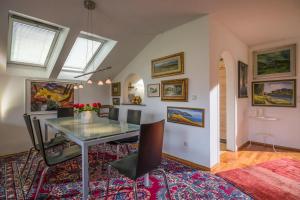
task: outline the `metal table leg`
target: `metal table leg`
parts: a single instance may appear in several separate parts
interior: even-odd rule
[[[89,192],[89,171],[88,154],[88,146],[85,144],[84,144],[80,147],[82,147],[82,199],[85,200],[88,198]]]
[[[150,186],[149,177],[149,173],[148,173],[144,175],[144,185],[145,187],[149,187]]]
[[[45,123],[45,141],[48,142],[48,125],[49,124]]]

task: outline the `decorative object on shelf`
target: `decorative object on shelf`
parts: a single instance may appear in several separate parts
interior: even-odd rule
[[[130,90],[136,88],[132,85],[131,81],[128,86],[129,91]]]
[[[147,87],[147,93],[148,97],[160,97],[160,84],[158,83],[156,84],[148,84]]]
[[[203,127],[205,126],[204,119],[205,121],[205,110],[203,109],[198,108],[194,108],[174,107],[167,107],[167,121],[170,122],[177,123],[194,126]]]
[[[120,105],[120,98],[112,98],[112,101],[113,105]]]
[[[292,45],[283,46],[275,48],[257,51],[253,51],[253,60],[254,68],[253,66],[254,79],[269,78],[289,76],[295,76],[296,74],[296,44],[292,44]]]
[[[238,97],[241,98],[248,98],[248,65],[240,61],[238,61]]]
[[[43,114],[55,113],[58,107],[72,107],[74,102],[74,84],[67,82],[51,81],[35,80],[31,80],[27,79],[26,82],[26,113]]]
[[[185,73],[184,72],[184,52],[180,52],[172,55],[167,56],[152,60],[151,62],[152,66],[152,78],[162,77],[167,76],[171,76],[181,74]]]
[[[121,96],[121,83],[119,82],[115,82],[117,83],[112,83],[111,90],[112,96]]]
[[[162,101],[188,101],[188,79],[186,78],[184,79],[178,79],[162,81],[161,84],[161,89],[162,93],[161,98]]]
[[[131,103],[134,104],[138,105],[142,103],[142,100],[140,96],[136,96],[132,99]]]
[[[263,106],[284,107],[296,107],[296,81],[295,79],[292,79],[288,80],[281,80],[265,81],[253,82],[252,85],[252,105],[255,106]]]
[[[98,115],[99,112],[101,107],[101,103],[99,102],[95,103],[89,104],[74,104],[73,106],[75,114],[76,112],[79,115],[81,122],[85,123],[92,122],[94,118]]]

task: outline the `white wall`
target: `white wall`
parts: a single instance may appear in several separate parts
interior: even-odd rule
[[[223,57],[225,62],[227,79],[227,120],[228,118],[227,126],[229,131],[227,133],[227,142],[231,148],[231,150],[236,150],[237,148],[248,140],[248,133],[247,114],[249,98],[242,99],[238,99],[237,81],[238,77],[238,71],[237,64],[238,60],[248,64],[248,46],[244,43],[222,24],[215,19],[214,16],[210,16],[210,78],[211,100],[211,125],[212,129],[211,132],[212,152],[216,152],[216,146],[219,146],[219,139],[218,100],[218,66],[220,58]],[[213,160],[219,158],[211,158]],[[233,144],[231,140],[235,141]],[[216,153],[212,154],[216,156]]]
[[[23,151],[28,150],[31,144],[23,118],[23,114],[25,113],[25,78],[21,77],[5,75],[0,75],[0,139],[0,156],[3,155],[20,152]],[[80,90],[80,102],[85,103],[90,103],[99,101],[103,104],[109,103],[109,87],[105,86],[101,87],[97,86],[86,86],[84,89]],[[56,117],[56,115],[38,115],[37,117],[41,119],[47,118]],[[76,91],[75,96],[75,101],[78,102],[78,95]]]
[[[300,126],[300,67],[300,48],[299,50],[300,42],[300,37],[296,38],[288,39],[277,42],[255,46],[250,49],[250,66],[252,66],[252,52],[256,50],[275,47],[282,46],[289,44],[297,44],[296,57],[296,67],[297,65],[296,73],[297,73],[296,77],[286,77],[289,78],[297,78],[297,108],[269,107],[252,107],[250,100],[249,104],[249,110],[253,111],[258,108],[263,109],[266,116],[270,116],[278,118],[280,120],[275,122],[261,121],[253,118],[249,118],[249,128],[250,138],[255,141],[264,142],[262,137],[256,135],[256,133],[266,132],[271,133],[275,136],[275,144],[277,145],[289,147],[296,148],[300,149],[300,138],[299,134]],[[272,139],[267,139],[266,143],[272,143]],[[250,73],[251,81],[254,74]]]
[[[147,84],[158,83],[164,80],[183,78],[189,78],[189,102],[163,102],[158,98],[148,98],[145,92],[144,106],[130,106],[120,105],[120,120],[126,120],[126,112],[129,108],[142,110],[142,123],[157,121],[162,119],[166,119],[167,110],[167,106],[176,106],[198,108],[205,108],[205,128],[196,127],[166,122],[163,151],[169,154],[206,166],[211,166],[210,161],[210,133],[209,100],[209,34],[208,17],[203,17],[196,20],[180,26],[158,35],[136,56],[113,81],[121,81],[122,86],[128,74],[134,73],[138,74],[144,81],[145,87]],[[170,77],[151,79],[151,60],[157,58],[176,53],[184,51],[185,55],[185,74]],[[185,141],[188,146],[183,146]],[[196,99],[191,98],[195,95]]]

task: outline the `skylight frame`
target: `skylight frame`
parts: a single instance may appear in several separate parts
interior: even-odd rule
[[[95,60],[96,57],[99,53],[107,41],[107,40],[100,38],[96,36],[94,36],[88,33],[82,33],[82,32],[77,36],[76,40],[78,38],[84,38],[90,40],[96,41],[101,43],[99,47],[97,49],[93,55],[82,70],[75,69],[71,67],[66,66],[64,70],[64,66],[62,67],[62,71],[68,72],[81,73],[85,73],[87,70]],[[69,53],[70,54],[72,50],[72,48]],[[73,48],[75,43],[74,43],[72,47]],[[68,56],[65,61],[66,62],[67,58],[68,60]]]
[[[8,54],[7,58],[8,60],[7,62],[11,64],[34,67],[47,68],[49,61],[57,43],[60,34],[62,30],[60,27],[54,26],[45,22],[41,22],[33,19],[31,19],[21,16],[14,14],[9,14],[9,23],[8,42]],[[55,32],[55,34],[52,42],[49,49],[47,56],[43,65],[38,64],[34,63],[20,62],[11,60],[12,48],[12,43],[13,23],[15,21],[24,24],[48,30]]]

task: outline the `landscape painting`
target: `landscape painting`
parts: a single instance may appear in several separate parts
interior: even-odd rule
[[[170,122],[177,123],[194,126],[203,127],[204,127],[204,115],[205,111],[204,109],[194,108],[173,107],[167,107],[167,121]]]
[[[46,112],[57,111],[58,106],[59,107],[72,107],[74,102],[74,84],[70,83],[62,82],[37,81],[36,81],[30,81],[30,87],[28,92],[29,92],[30,99],[29,104],[30,102],[30,109],[27,109],[27,112],[39,112],[41,113]]]
[[[171,55],[156,59],[152,60],[152,78],[153,78],[176,75],[185,73],[184,72],[184,53],[183,52],[179,53]]]
[[[148,98],[149,97],[160,97],[160,85],[159,83],[157,84],[148,84],[147,89]]]
[[[290,80],[285,80],[267,81],[253,82],[252,85],[252,102],[253,106],[267,106],[288,107],[296,107],[296,81],[297,80],[294,79]]]
[[[161,83],[161,89],[162,93],[161,98],[162,101],[188,101],[188,79],[177,79],[173,80],[169,80],[163,81]]]
[[[294,76],[295,74],[295,62],[296,58],[295,53],[296,49],[296,45],[288,45],[290,46],[278,47],[278,48],[259,51],[254,52],[254,78],[269,78],[287,76]]]
[[[248,65],[240,61],[238,61],[238,97],[241,98],[247,98],[248,96]]]

